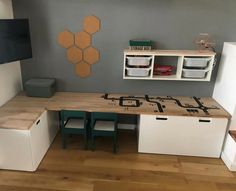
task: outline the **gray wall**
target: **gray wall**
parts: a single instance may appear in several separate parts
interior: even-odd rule
[[[123,49],[128,47],[128,41],[135,38],[150,39],[156,42],[156,47],[160,49],[194,49],[193,39],[201,32],[207,32],[213,35],[217,44],[216,51],[221,52],[224,41],[235,41],[236,27],[236,0],[143,0],[13,0],[14,13],[16,18],[29,18],[30,22],[31,34],[33,50],[33,58],[28,60],[22,61],[22,69],[23,81],[33,77],[52,77],[58,79],[58,90],[63,91],[96,92],[112,92],[142,94],[171,95],[182,95],[211,96],[213,89],[216,73],[215,69],[211,82],[155,81],[131,80],[122,80],[123,56]],[[75,33],[82,29],[82,21],[84,17],[91,14],[95,15],[101,19],[102,23],[101,31],[94,36],[93,43],[100,51],[101,55],[101,59],[92,69],[93,73],[91,77],[83,79],[75,75],[73,65],[67,62],[65,49],[61,47],[57,44],[57,34],[67,28]]]

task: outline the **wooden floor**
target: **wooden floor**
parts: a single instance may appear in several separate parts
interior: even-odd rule
[[[82,141],[77,139],[81,137],[71,137],[69,146],[66,150],[62,150],[60,146],[60,136],[58,136],[36,172],[32,173],[26,172],[20,172],[0,170],[0,191],[78,191],[157,191],[236,191],[236,174],[229,171],[220,159],[215,159],[177,156],[159,155],[141,154],[137,154],[136,136],[134,132],[130,131],[124,131],[119,134],[119,151],[117,155],[112,154],[111,142],[110,138],[97,140],[97,150],[93,152],[91,151],[84,151]]]

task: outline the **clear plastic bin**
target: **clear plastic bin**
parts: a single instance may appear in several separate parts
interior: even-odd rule
[[[208,63],[212,58],[207,57],[203,58],[205,57],[195,58],[185,57],[184,60],[184,67],[191,68],[206,68],[208,65]]]
[[[146,77],[150,75],[150,69],[146,68],[126,68],[127,72],[128,77],[129,76],[138,77]]]
[[[182,73],[182,77],[187,78],[205,78],[208,71],[209,70],[205,70],[189,69],[183,69]]]
[[[147,66],[149,65],[152,58],[153,57],[127,57],[128,62],[127,62],[129,66]]]

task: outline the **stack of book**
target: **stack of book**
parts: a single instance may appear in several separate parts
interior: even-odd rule
[[[130,40],[129,42],[129,46],[131,50],[151,50],[152,46],[152,44],[151,40]]]

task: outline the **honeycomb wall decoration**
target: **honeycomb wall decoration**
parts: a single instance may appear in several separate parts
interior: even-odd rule
[[[84,18],[83,23],[83,30],[75,34],[70,31],[67,29],[64,31],[59,33],[58,37],[58,41],[59,45],[60,45],[66,49],[66,53],[67,59],[70,63],[75,65],[75,71],[76,75],[78,75],[83,78],[91,75],[91,69],[92,65],[99,61],[100,57],[100,55],[99,50],[98,50],[92,46],[92,35],[100,30],[100,19],[93,15]]]

